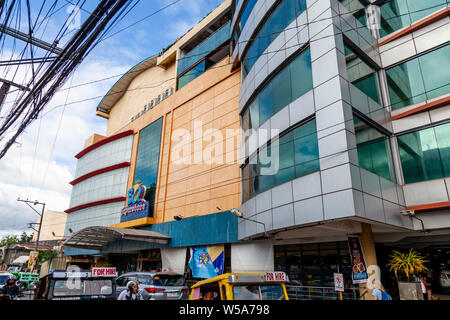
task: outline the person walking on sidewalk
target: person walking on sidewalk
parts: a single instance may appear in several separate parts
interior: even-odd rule
[[[372,294],[373,300],[392,300],[391,296],[387,293],[384,287],[381,283],[380,281],[377,281],[375,289],[373,289]]]

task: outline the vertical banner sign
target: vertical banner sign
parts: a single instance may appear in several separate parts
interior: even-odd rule
[[[224,245],[220,245],[218,246],[208,246],[196,247],[190,248],[191,258],[190,256],[189,266],[193,273],[193,277],[198,278],[209,278],[217,276],[223,274],[224,264]]]
[[[346,291],[345,290],[344,283],[344,278],[342,273],[334,273],[334,277],[335,291],[342,292]]]
[[[37,251],[30,251],[29,259],[27,267],[27,271],[29,270],[31,271],[35,269],[37,263],[39,252]]]
[[[352,279],[354,284],[364,283],[368,282],[368,276],[367,269],[362,249],[359,239],[359,237],[349,237],[348,242],[350,254],[352,269]]]

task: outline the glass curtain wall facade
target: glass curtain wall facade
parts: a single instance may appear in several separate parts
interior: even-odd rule
[[[390,0],[380,6],[381,15],[380,28],[380,36],[383,37],[393,32],[408,26],[421,19],[437,11],[446,7],[450,4],[450,0]]]
[[[250,71],[257,60],[267,48],[290,23],[306,10],[306,0],[282,0],[275,8],[259,30],[252,38],[253,40],[245,54],[243,55],[241,65],[243,78],[245,78]]]
[[[257,2],[257,0],[249,0],[243,5],[245,6],[243,10],[241,15],[235,25],[232,37],[232,51],[235,48],[238,41],[240,35],[245,26],[248,19],[254,7]]]
[[[251,129],[257,129],[276,113],[295,100],[312,89],[313,85],[311,65],[311,57],[309,48],[307,48],[284,67],[274,76],[267,83],[260,91],[249,103],[242,116],[243,131]]]
[[[159,165],[160,152],[163,118],[160,118],[140,131],[135,173],[134,177],[135,181],[140,180],[143,185],[147,187],[147,191],[146,200],[149,201],[150,208],[150,212],[153,216],[155,201],[155,194],[157,182]]]
[[[385,134],[371,126],[370,124],[364,121],[358,116],[354,115],[354,122],[359,166],[373,173],[392,181],[395,181],[389,139]]]
[[[398,136],[398,142],[403,172],[405,183],[411,183],[447,177],[450,177],[450,123],[446,123],[441,125]]]
[[[278,169],[270,169],[274,163],[266,161],[266,158],[273,160],[276,156],[272,157],[272,144],[262,149],[256,154],[249,158],[249,162],[242,168],[243,190],[243,202],[260,193],[286,182],[294,179],[320,170],[319,159],[318,140],[315,120],[313,119],[288,132],[280,137],[278,142],[279,150],[279,164]],[[261,173],[263,168],[265,169],[264,174]]]
[[[407,61],[386,70],[386,73],[392,109],[394,110],[440,96],[450,92],[450,68],[443,66],[448,66],[450,54],[450,44],[423,55]]]
[[[358,0],[338,0],[363,26],[367,26],[366,12],[365,9],[364,5]]]
[[[376,102],[380,103],[379,85],[378,84],[376,70],[362,59],[351,47],[345,44],[344,45],[346,64],[348,79],[351,83]]]

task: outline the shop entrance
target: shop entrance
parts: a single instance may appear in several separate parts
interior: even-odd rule
[[[140,253],[138,259],[137,257],[138,266],[138,270],[140,271],[153,272],[158,272],[162,271],[161,249],[151,249],[149,250],[145,250],[141,252]]]
[[[426,265],[428,269],[424,274],[428,283],[431,284],[431,294],[443,300],[450,300],[450,245],[423,245],[422,243],[421,248],[415,248],[417,252],[421,254],[428,261]],[[398,290],[397,281],[393,272],[390,271],[386,266],[388,263],[393,250],[404,252],[408,252],[413,247],[394,247],[377,244],[376,248],[378,264],[381,270],[381,277],[385,287],[393,297],[398,298]]]
[[[283,271],[287,273],[290,280],[303,286],[334,287],[334,273],[337,272],[343,273],[346,288],[353,286],[352,281],[352,271],[350,263],[349,251],[347,242],[332,242],[328,243],[306,244],[282,245],[278,245],[274,246],[275,265],[275,271]]]
[[[111,266],[116,267],[119,274],[124,274],[122,273],[137,271],[137,262],[138,254],[119,254],[111,253],[113,254],[108,254],[108,260]]]

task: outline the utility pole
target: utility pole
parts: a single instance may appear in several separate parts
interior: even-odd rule
[[[37,237],[36,242],[35,251],[38,252],[38,248],[39,244],[40,234],[43,218],[44,213],[46,204],[45,203],[41,203],[36,200],[35,201],[25,200],[18,198],[17,201],[26,203],[28,206],[40,216],[40,221],[38,224],[39,226],[37,232]],[[30,205],[30,203],[34,205],[34,206],[39,205],[43,206],[40,214],[35,208]],[[35,267],[37,268],[38,264],[38,260],[37,259]],[[33,272],[33,269],[30,271]]]

